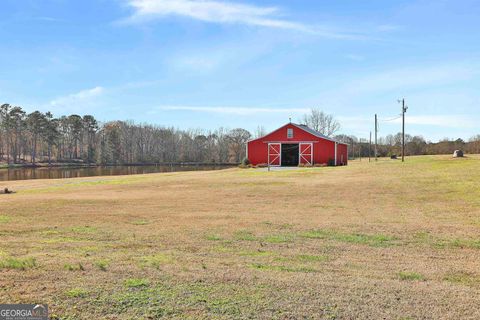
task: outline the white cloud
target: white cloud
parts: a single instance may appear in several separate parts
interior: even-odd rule
[[[213,0],[125,0],[128,6],[134,8],[134,14],[121,22],[126,23],[139,23],[164,18],[170,16],[181,16],[205,22],[221,24],[237,24],[291,30],[314,34],[321,37],[337,39],[364,39],[367,37],[359,33],[338,31],[334,28],[327,27],[313,26],[302,23],[289,20],[281,17],[281,11],[276,7],[269,7]]]
[[[303,31],[309,31],[308,27],[302,24],[276,18],[278,14],[278,9],[274,7],[262,7],[251,5],[239,4],[209,0],[202,0],[198,1],[190,0],[127,0],[128,5],[134,8],[134,15],[129,18],[129,21],[134,22],[153,19],[173,15],[184,16],[207,22],[218,23],[236,23],[268,27],[288,29],[293,29]]]
[[[185,111],[202,112],[223,114],[246,115],[252,115],[262,113],[276,113],[297,114],[301,114],[311,111],[307,108],[269,108],[247,107],[206,107],[184,106],[161,106],[156,108],[154,112],[161,110],[166,111]]]
[[[48,103],[47,107],[53,109],[52,111],[69,111],[78,112],[95,103],[97,98],[102,95],[105,91],[104,87],[98,86],[93,88],[80,91],[76,93],[71,94],[55,98]]]

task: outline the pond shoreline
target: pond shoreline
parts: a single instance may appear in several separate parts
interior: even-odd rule
[[[42,179],[61,179],[95,176],[104,176],[127,175],[142,174],[161,173],[185,171],[205,171],[226,169],[236,167],[236,165],[230,164],[212,164],[190,163],[183,163],[163,165],[158,164],[154,165],[117,165],[63,166],[53,166],[17,167],[1,170],[0,168],[0,182],[19,180]]]
[[[160,163],[137,163],[115,164],[107,164],[85,163],[61,163],[57,162],[52,164],[44,163],[39,163],[33,164],[29,163],[11,164],[0,164],[0,170],[17,169],[36,169],[47,168],[45,169],[54,168],[69,168],[73,169],[78,168],[86,168],[109,167],[129,167],[164,166],[222,166],[229,167],[238,166],[240,163],[221,163],[207,162],[203,163],[195,162],[182,162]]]

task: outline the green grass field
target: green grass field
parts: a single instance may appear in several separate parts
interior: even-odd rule
[[[346,167],[309,168],[270,172],[253,169],[230,169],[222,171],[170,173],[137,176],[97,177],[60,180],[35,180],[10,182],[0,185],[18,192],[0,197],[0,303],[48,303],[53,318],[68,319],[245,319],[250,318],[273,319],[480,319],[480,157],[472,156],[462,159],[453,159],[448,156],[407,157],[407,162],[384,160],[374,163],[355,161]]]

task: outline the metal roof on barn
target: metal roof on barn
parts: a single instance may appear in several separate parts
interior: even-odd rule
[[[331,138],[311,128],[304,124],[300,124],[290,123],[293,125],[315,136],[323,139],[335,142],[344,144],[344,143]]]

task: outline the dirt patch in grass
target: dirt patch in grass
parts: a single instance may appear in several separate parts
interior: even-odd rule
[[[68,263],[64,265],[64,269],[68,270],[69,271],[84,271],[85,269],[85,268],[82,263],[78,263],[72,264]]]
[[[237,231],[234,235],[234,239],[236,240],[243,241],[256,241],[257,239],[253,233],[253,232],[245,230],[239,230],[241,231]]]
[[[269,235],[263,238],[263,241],[270,243],[289,243],[294,241],[294,235],[290,234],[275,234],[273,235]]]
[[[307,266],[293,266],[277,265],[257,264],[252,264],[251,267],[258,270],[265,271],[272,271],[293,272],[316,272],[317,270],[311,267]]]
[[[208,236],[207,234],[205,238],[208,240],[213,241],[219,241],[223,239],[219,236],[214,234],[209,234]]]

